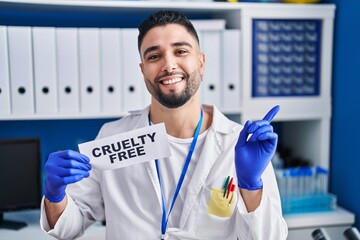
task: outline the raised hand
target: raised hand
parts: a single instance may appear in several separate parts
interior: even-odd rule
[[[278,138],[277,134],[273,132],[273,128],[270,124],[271,121],[275,116],[281,107],[275,106],[270,110],[262,120],[254,121],[255,122],[247,121],[245,124],[243,129],[240,133],[238,141],[235,147],[235,163],[239,187],[249,190],[257,190],[263,187],[261,176],[272,158],[276,150]]]

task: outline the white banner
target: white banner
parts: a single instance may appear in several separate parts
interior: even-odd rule
[[[171,154],[164,123],[161,123],[138,129],[112,136],[84,143],[78,145],[80,153],[84,154],[90,158],[90,162],[93,167],[104,170],[115,169],[124,167],[143,162],[169,157]]]

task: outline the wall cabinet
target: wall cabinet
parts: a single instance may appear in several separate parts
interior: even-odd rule
[[[78,28],[127,29],[135,28],[144,17],[160,9],[173,9],[181,11],[191,19],[226,20],[225,30],[219,32],[235,31],[237,44],[232,52],[219,56],[219,85],[215,87],[220,89],[219,109],[237,121],[244,122],[248,119],[260,119],[273,105],[280,105],[281,109],[274,121],[281,123],[281,140],[284,145],[293,149],[294,153],[310,160],[313,165],[329,168],[330,125],[331,115],[331,88],[333,33],[335,6],[328,4],[311,4],[307,5],[250,3],[134,1],[68,1],[64,0],[44,1],[39,0],[25,1],[0,1],[1,26],[30,26],[80,29]],[[74,119],[119,117],[125,114],[125,107],[109,111],[63,113],[39,113],[35,112],[28,114],[11,113],[11,94],[5,96],[6,88],[11,89],[12,77],[5,65],[0,65],[0,105],[3,110],[7,106],[8,111],[0,111],[0,120]],[[312,228],[307,223],[309,218],[319,219],[317,226],[349,226],[354,223],[354,215],[342,210],[332,213],[335,219],[339,216],[337,223],[331,222],[331,218],[321,217],[317,214],[311,214],[307,216],[287,216],[291,239],[297,239],[297,229]],[[210,91],[206,88],[214,89],[214,83],[206,80],[211,77],[211,66],[205,73],[202,91]],[[220,38],[219,54],[225,54],[229,37]],[[4,33],[5,29],[0,27],[0,51],[6,50]],[[122,93],[131,97],[131,91],[138,91],[122,84]],[[8,56],[1,54],[0,63],[6,62]],[[120,38],[115,30],[106,34]],[[142,103],[145,107],[149,98],[147,95]],[[205,52],[214,60],[217,55]],[[224,60],[236,56],[232,62]],[[204,102],[213,103],[210,97]],[[205,35],[201,31],[200,38]],[[125,60],[119,60],[119,65]],[[235,105],[226,105],[230,102]],[[127,50],[134,46],[128,46]]]

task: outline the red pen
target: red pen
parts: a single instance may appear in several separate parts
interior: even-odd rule
[[[233,179],[233,177],[231,177],[228,187],[227,196],[226,194],[226,199],[228,199],[229,194],[231,190],[233,183],[232,185]]]
[[[231,194],[232,194],[228,205],[230,206],[234,195],[235,187],[236,187],[235,184],[232,184],[231,190]]]

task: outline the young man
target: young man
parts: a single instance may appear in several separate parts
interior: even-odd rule
[[[70,239],[80,236],[87,227],[95,221],[106,220],[106,239],[218,239],[287,239],[287,226],[282,216],[280,200],[274,172],[270,161],[276,149],[277,137],[270,124],[279,109],[274,107],[262,120],[252,122],[248,121],[243,127],[229,120],[213,106],[201,105],[199,91],[205,66],[205,56],[200,50],[198,37],[191,23],[182,14],[172,11],[160,11],[147,19],[140,25],[138,43],[141,60],[140,66],[146,86],[152,97],[150,106],[140,111],[134,112],[116,121],[105,124],[98,133],[98,139],[157,123],[165,123],[172,154],[171,158],[152,161],[110,171],[102,171],[91,168],[88,157],[71,150],[54,153],[50,155],[46,165],[45,196],[42,206],[41,227],[51,235],[63,239]]]

